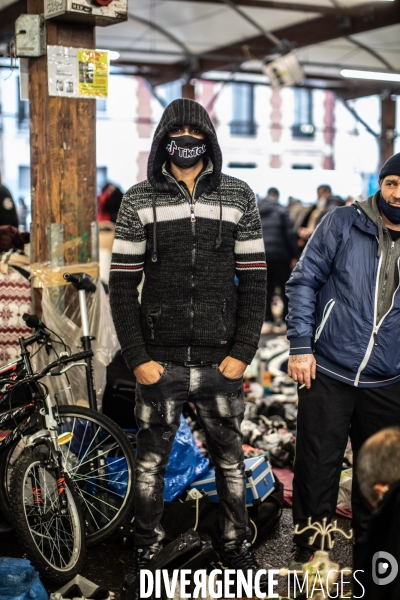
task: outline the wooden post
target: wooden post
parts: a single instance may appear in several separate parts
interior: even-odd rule
[[[395,113],[396,103],[389,94],[386,98],[381,98],[381,126],[380,149],[380,166],[382,166],[389,157],[393,155],[394,151],[395,123]]]
[[[54,223],[62,223],[64,228],[64,249],[60,248],[66,264],[74,262],[89,262],[91,258],[91,223],[96,220],[96,156],[95,151],[96,135],[96,101],[92,99],[82,99],[48,96],[47,56],[29,60],[30,137],[31,157],[32,225],[31,234],[33,238],[32,258],[34,263],[49,261],[47,225]],[[46,24],[47,32],[47,44],[88,48],[95,48],[94,25],[48,20]],[[28,14],[44,13],[43,0],[28,0]]]
[[[195,100],[195,86],[189,82],[188,82],[182,85],[182,98],[191,99],[191,100]]]

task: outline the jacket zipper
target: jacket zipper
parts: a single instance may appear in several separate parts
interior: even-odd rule
[[[335,304],[335,300],[331,299],[332,300],[329,300],[325,306],[321,322],[316,331],[314,342],[317,342],[322,333],[323,330],[332,310]]]
[[[226,300],[225,298],[223,302],[222,313],[222,321],[224,334],[224,338],[221,342],[221,344],[226,344],[227,342],[226,338],[227,336],[227,330],[226,315],[226,311],[227,303],[226,305]]]
[[[149,326],[151,334],[151,339],[153,339],[155,338],[154,331],[154,325],[152,317],[148,316],[147,318],[147,322]]]
[[[382,258],[380,258],[378,269],[376,285],[375,297],[374,314],[374,326],[371,337],[369,341],[366,353],[357,373],[355,381],[354,386],[358,386],[359,380],[362,372],[365,368],[371,356],[374,345],[377,345],[377,338],[378,332],[384,320],[389,313],[392,309],[394,303],[394,299],[396,294],[400,287],[400,258],[398,259],[397,264],[398,269],[399,273],[399,284],[393,294],[392,299],[391,305],[388,311],[383,315],[381,319],[377,325],[375,325],[376,317],[377,305],[378,285]],[[394,242],[393,241],[391,246],[392,250],[394,246]]]
[[[210,171],[206,169],[197,180],[194,187],[192,195],[188,198],[186,191],[179,184],[169,173],[164,173],[178,186],[184,197],[189,200],[191,228],[193,243],[192,247],[191,266],[192,270],[191,277],[191,287],[190,310],[190,340],[192,339],[194,320],[194,302],[193,295],[195,286],[194,277],[194,271],[196,258],[195,235],[195,226],[196,220],[194,212],[194,197],[198,181]],[[189,344],[187,351],[187,361],[191,362],[191,347]]]

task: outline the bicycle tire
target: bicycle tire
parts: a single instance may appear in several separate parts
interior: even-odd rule
[[[131,514],[133,507],[133,469],[135,458],[131,443],[120,427],[107,417],[91,409],[74,405],[58,406],[57,411],[61,419],[70,417],[91,421],[108,430],[117,441],[117,444],[124,456],[127,464],[127,475],[128,479],[125,496],[115,517],[100,528],[94,527],[93,519],[88,519],[88,511],[83,510],[84,515],[87,546],[94,545],[103,541],[112,535],[121,523]],[[4,509],[4,515],[12,524],[12,513],[9,498],[9,490],[13,467],[16,463],[18,457],[25,448],[25,442],[26,438],[22,438],[11,446],[0,458],[0,499],[1,505]],[[68,465],[63,465],[73,482],[79,478],[80,473],[75,474],[69,470]],[[84,493],[79,487],[79,483],[77,482],[78,495],[82,497]],[[39,439],[36,446],[43,449]],[[59,428],[59,433],[63,432],[62,424]],[[115,501],[115,493],[111,496]]]
[[[58,491],[55,471],[48,463],[48,454],[37,449],[27,450],[20,456],[13,468],[10,487],[10,497],[12,501],[13,519],[17,535],[28,557],[42,576],[53,583],[64,584],[80,572],[85,558],[85,539],[83,518],[79,505],[79,500],[73,485],[66,474],[65,479],[65,487],[68,503],[66,515],[61,515],[58,504]],[[35,493],[34,488],[40,489],[40,500]]]
[[[12,525],[13,521],[13,514],[11,505],[9,499],[9,492],[12,470],[19,457],[26,448],[26,438],[21,438],[21,440],[11,444],[9,448],[0,455],[0,509],[6,520]]]
[[[73,429],[74,436],[70,442],[61,446],[64,458],[64,469],[74,484],[81,501],[81,506],[85,523],[86,539],[87,546],[95,545],[110,537],[124,520],[131,515],[133,507],[133,474],[135,455],[131,442],[121,428],[105,415],[84,407],[72,405],[58,406],[55,412],[61,421],[58,430],[60,434]],[[96,446],[91,447],[91,433],[94,425],[101,428],[100,436],[107,434],[102,440],[102,448],[100,455],[104,460],[104,469],[97,468],[89,472],[90,455],[96,461]],[[80,444],[79,451],[76,445]]]

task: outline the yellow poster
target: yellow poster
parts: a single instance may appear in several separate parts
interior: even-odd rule
[[[95,97],[106,98],[108,95],[108,81],[109,67],[108,52],[104,51],[84,49],[78,49],[78,96],[83,97]]]

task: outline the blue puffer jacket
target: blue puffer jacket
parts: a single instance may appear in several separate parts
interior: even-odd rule
[[[378,256],[379,233],[376,224],[356,205],[335,209],[323,219],[310,240],[286,287],[286,292],[289,299],[289,313],[287,318],[288,334],[291,345],[291,354],[315,353],[318,371],[351,385],[362,387],[378,387],[388,385],[400,380],[400,295],[398,286],[393,296],[390,310],[375,325],[377,285],[382,258]]]

